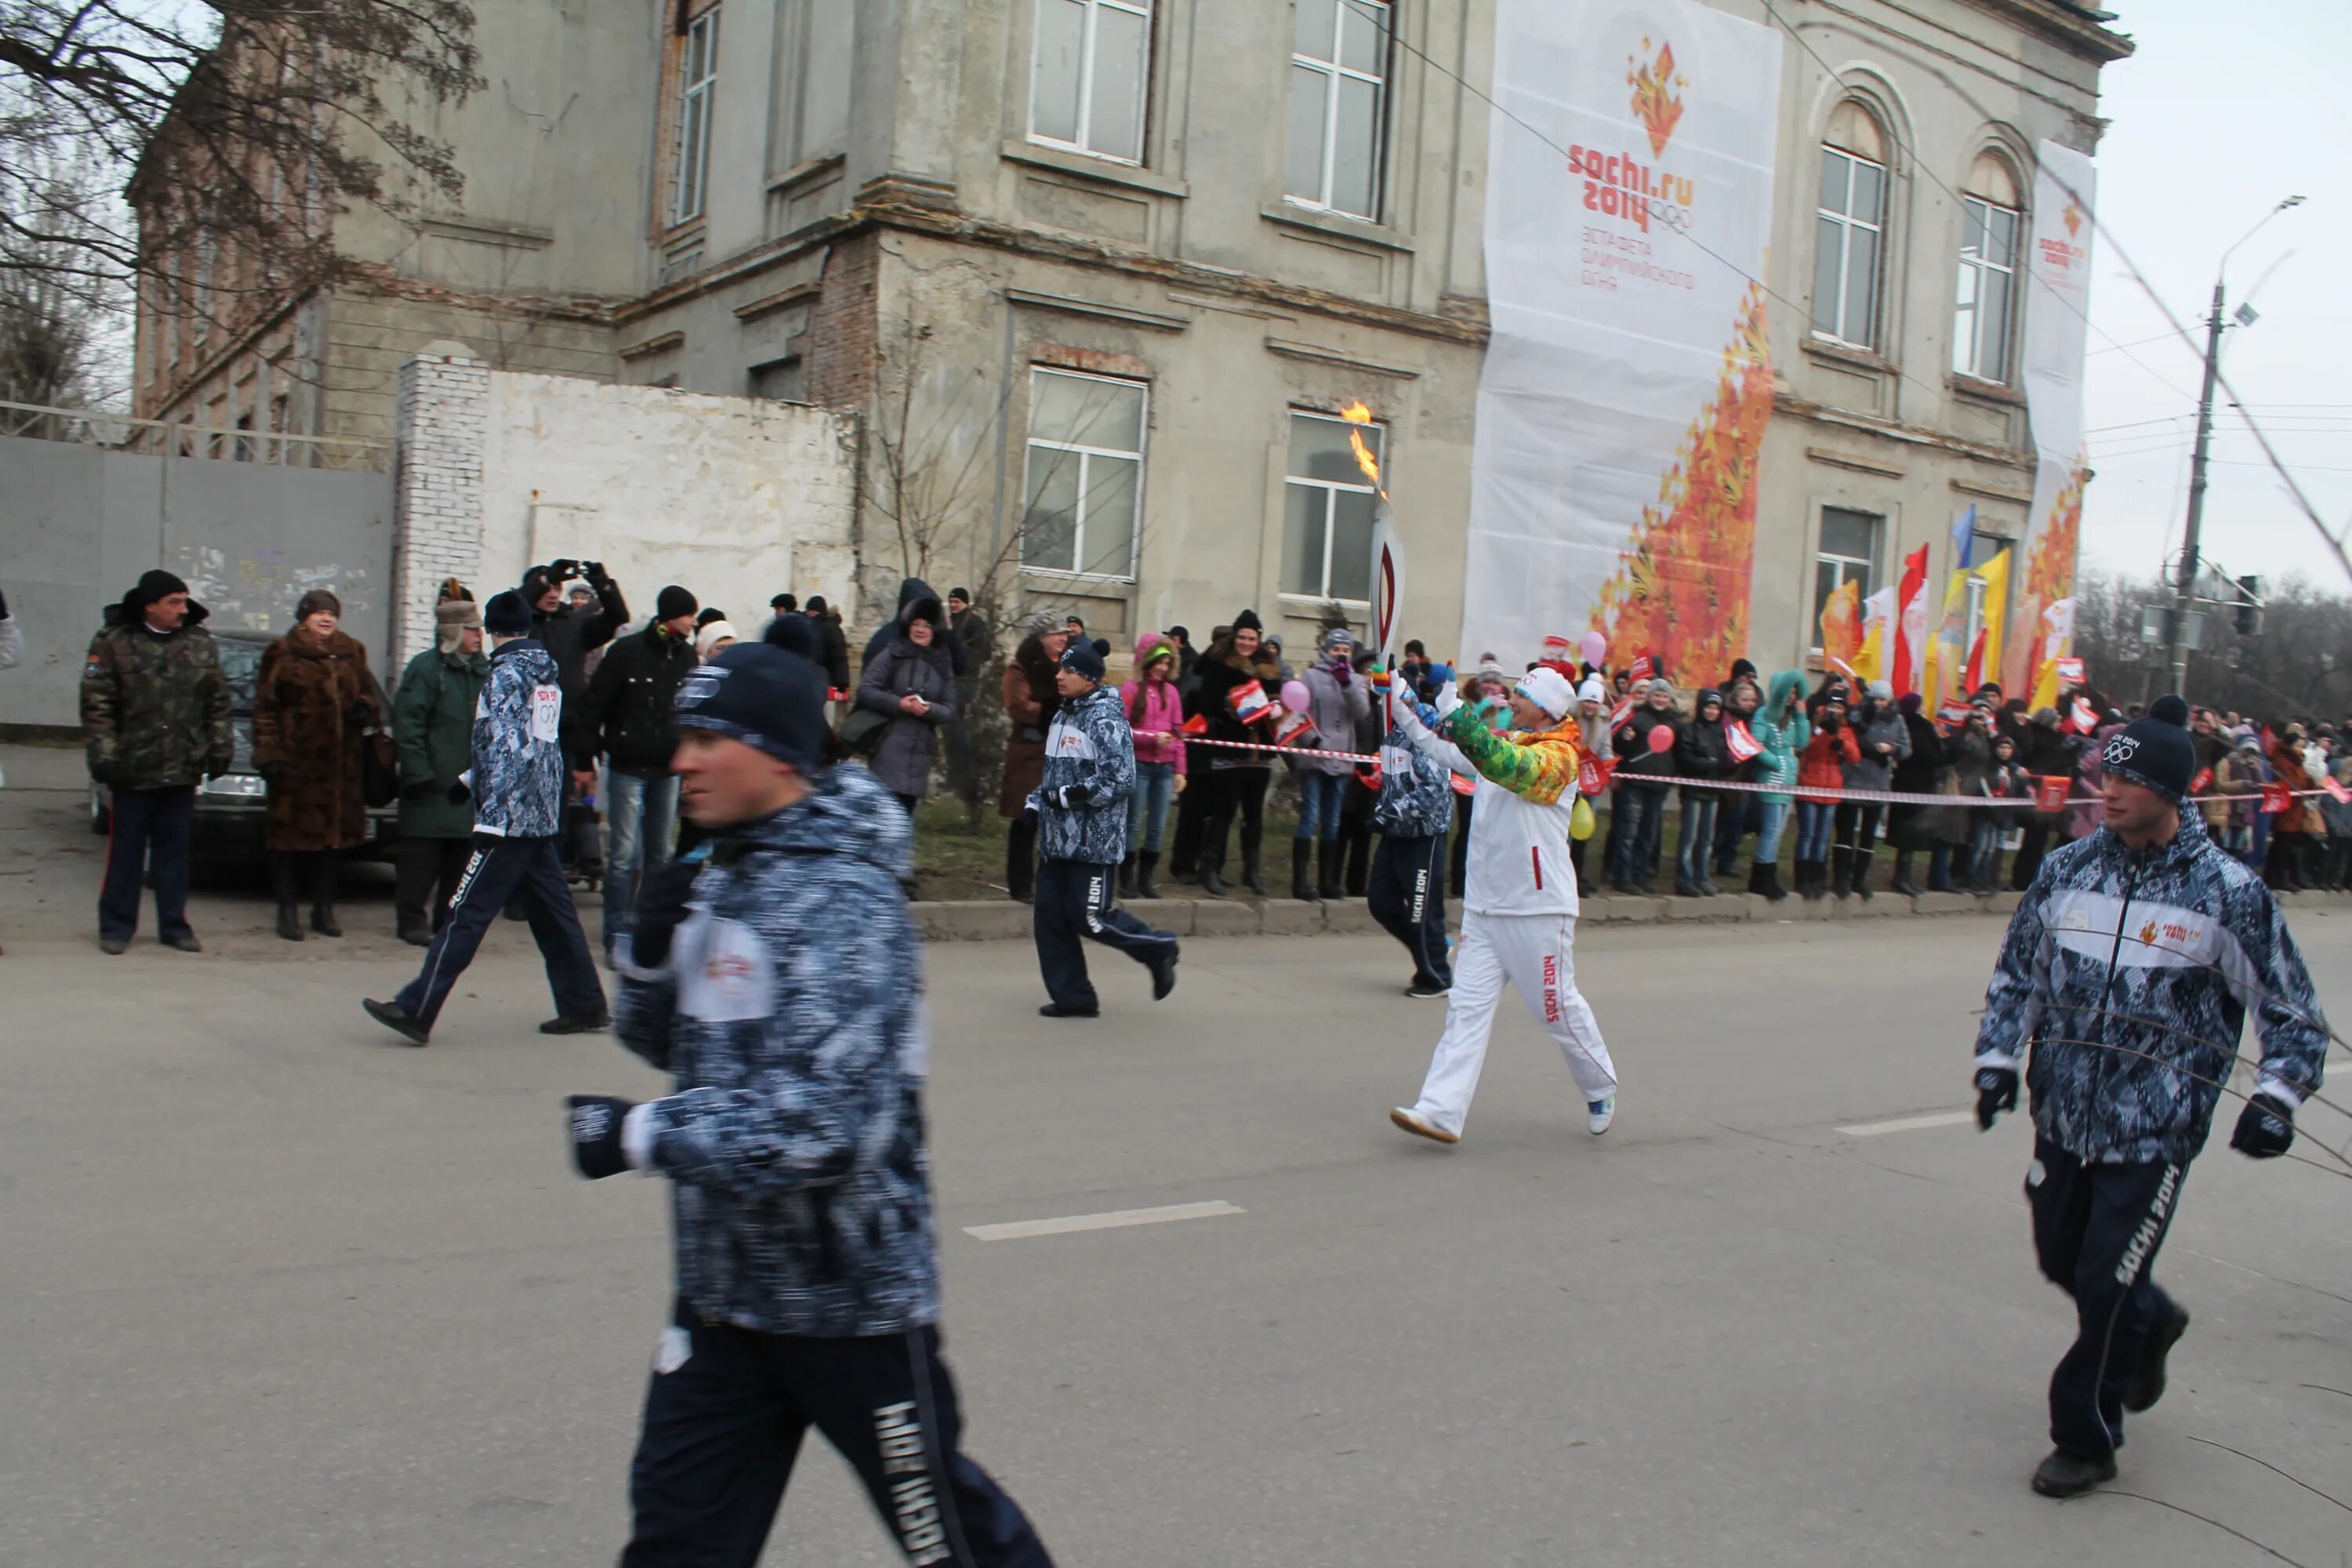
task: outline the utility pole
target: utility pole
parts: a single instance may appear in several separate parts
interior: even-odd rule
[[[2169,635],[2172,692],[2187,694],[2189,617],[2192,608],[2200,562],[2201,519],[2208,481],[2208,461],[2219,351],[2224,326],[2222,282],[2218,275],[2212,294],[2193,453],[2183,549]]]
[[[2224,282],[2229,257],[2258,233],[2273,217],[2303,203],[2303,195],[2289,195],[2222,254],[2212,292],[2182,551],[2168,638],[2173,691],[2186,697],[2189,622],[2200,565],[2201,520],[2208,481],[2208,462],[2219,354],[2224,327]]]

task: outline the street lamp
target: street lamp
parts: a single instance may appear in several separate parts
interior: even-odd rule
[[[2212,293],[2193,457],[2182,559],[2178,587],[2170,651],[2174,690],[2186,696],[2188,653],[2188,620],[2199,571],[2202,512],[2207,486],[2208,460],[2219,353],[2224,324],[2224,280],[2229,258],[2279,214],[2304,204],[2305,198],[2298,195],[2284,198],[2235,243],[2222,252]]]

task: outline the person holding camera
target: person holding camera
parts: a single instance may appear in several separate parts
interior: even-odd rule
[[[1842,685],[1817,693],[1807,705],[1811,731],[1799,757],[1797,778],[1800,790],[1796,802],[1798,834],[1794,874],[1797,892],[1806,900],[1819,900],[1828,890],[1832,834],[1837,803],[1834,795],[1802,793],[1808,788],[1841,788],[1846,766],[1859,760],[1860,751],[1854,732],[1847,725]]]
[[[531,608],[530,635],[554,660],[567,703],[576,706],[586,694],[588,654],[613,641],[632,617],[620,590],[600,562],[581,563],[566,558],[525,573],[520,595]],[[582,578],[595,599],[585,609],[566,600],[564,584]]]
[[[2298,1108],[2320,1088],[2330,1036],[2303,961],[2269,888],[2211,841],[2197,809],[2184,805],[2197,764],[2183,700],[2167,694],[2101,747],[2103,826],[2049,853],[2012,919],[1993,975],[1975,1047],[1974,1084],[1980,1129],[2017,1106],[2021,1074],[2032,1093],[2034,1148],[2024,1183],[2041,1270],[2075,1301],[2079,1331],[2049,1384],[2052,1449],[2032,1478],[2034,1490],[2057,1499],[2079,1495],[2115,1477],[2125,1413],[2149,1410],[2166,1391],[2168,1357],[2190,1319],[2152,1279],[2152,1268],[2177,1211],[2187,1168],[2204,1145],[2251,1012],[2261,1055],[2230,1145],[2257,1161],[2287,1152]]]

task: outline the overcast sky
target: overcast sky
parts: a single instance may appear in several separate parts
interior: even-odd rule
[[[2220,254],[2285,195],[2303,195],[2306,204],[2277,216],[2231,258],[2227,280],[2231,310],[2253,289],[2259,324],[2224,335],[2223,367],[2329,526],[2339,533],[2352,517],[2352,2],[2332,0],[2104,0],[2139,52],[2103,72],[2102,112],[2112,123],[2097,152],[2099,218],[2175,311],[2200,334]],[[2085,421],[2096,478],[2086,493],[2083,562],[2135,574],[2151,571],[2180,542],[2201,359],[2177,339],[2112,248],[2097,258],[2085,386]],[[2340,593],[2352,589],[2222,398],[2217,398],[2216,435],[2204,519],[2204,554],[2234,574],[2303,574]]]

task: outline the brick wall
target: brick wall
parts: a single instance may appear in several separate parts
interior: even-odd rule
[[[807,331],[797,340],[809,401],[838,408],[863,409],[872,394],[876,371],[878,259],[878,234],[867,233],[836,245],[829,254],[822,278],[822,290],[812,309]]]
[[[443,348],[415,355],[400,366],[396,404],[394,585],[392,658],[385,668],[394,674],[434,638],[433,612],[438,583],[454,574],[487,600],[479,577],[483,523],[483,456],[490,373],[481,360]]]

